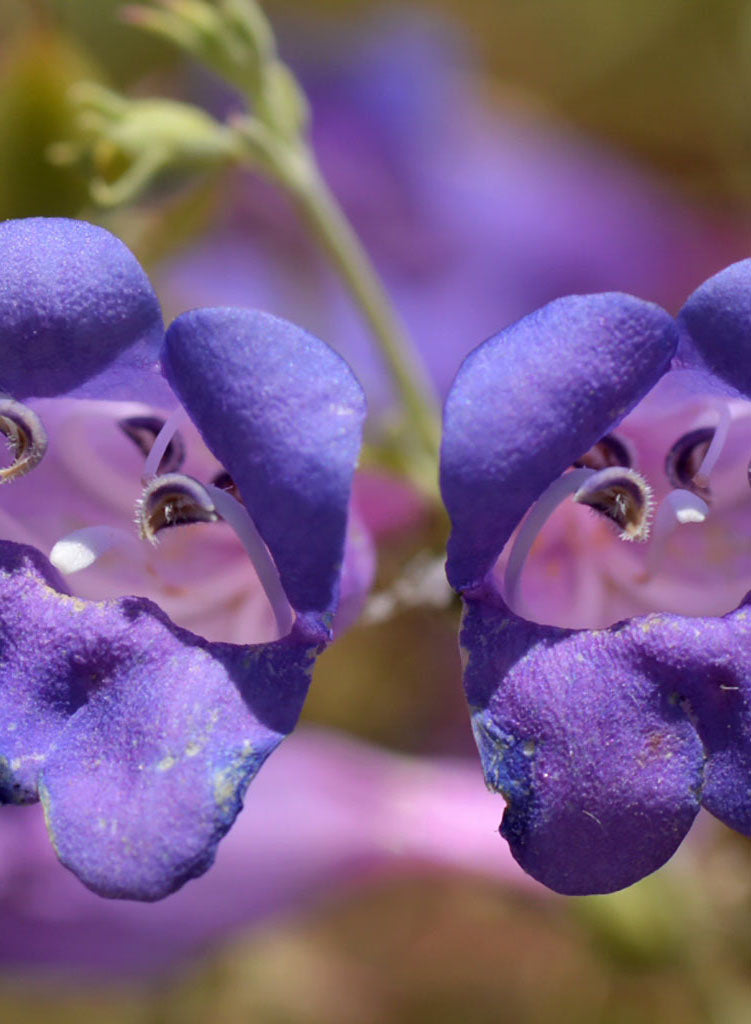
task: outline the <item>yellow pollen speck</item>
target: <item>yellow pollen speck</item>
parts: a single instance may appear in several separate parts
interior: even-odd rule
[[[59,849],[55,832],[52,826],[49,810],[49,794],[44,783],[40,779],[39,786],[39,796],[42,806],[45,823],[50,841],[57,855],[59,856]]]
[[[218,773],[214,781],[214,799],[217,806],[222,808],[230,802],[233,798],[235,790],[235,786],[231,770]]]

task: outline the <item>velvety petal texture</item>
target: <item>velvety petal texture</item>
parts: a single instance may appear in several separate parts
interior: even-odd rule
[[[499,594],[490,588],[482,600],[469,602],[460,639],[468,659],[464,683],[487,784],[508,800],[501,829],[519,863],[538,880],[563,894],[605,892],[625,887],[662,865],[677,848],[701,806],[738,831],[751,835],[751,611],[748,602],[720,619],[657,614],[630,620],[601,631],[557,629],[528,622],[510,613]]]
[[[168,329],[162,361],[165,375],[203,436],[206,443],[234,479],[247,508],[276,563],[288,599],[297,612],[329,617],[337,600],[351,483],[359,453],[365,406],[362,390],[347,365],[332,349],[302,329],[269,314],[239,309],[202,309],[180,315]]]
[[[67,649],[71,630],[66,633],[60,624],[67,620],[73,627],[73,617],[61,611],[67,604],[71,611],[77,606],[75,599],[65,596],[65,587],[58,573],[43,555],[34,548],[0,542],[0,596],[2,611],[0,615],[0,768],[0,802],[20,804],[37,801],[39,775],[45,755],[70,718],[85,700],[87,685],[85,675],[75,676],[75,662],[68,657]]]
[[[27,802],[41,796],[50,835],[59,857],[87,886],[105,896],[150,900],[161,898],[211,866],[217,844],[240,810],[245,789],[268,755],[296,724],[308,687],[317,649],[296,630],[282,640],[248,647],[211,643],[172,624],[156,605],[140,597],[89,603],[60,593],[53,569],[35,549],[0,541],[0,759],[3,802]]]
[[[677,365],[703,371],[719,380],[729,393],[751,396],[751,258],[731,265],[707,280],[689,297],[677,317],[682,333],[677,355]]]
[[[517,860],[532,876],[558,892],[572,894],[613,891],[629,885],[661,866],[678,848],[700,808],[705,752],[679,695],[660,671],[660,663],[641,647],[643,635],[664,627],[655,618],[637,619],[605,631],[571,631],[536,625],[512,615],[498,595],[488,595],[485,601],[469,603],[460,640],[468,657],[465,686],[487,785],[505,796],[508,803],[501,830]]]
[[[702,800],[703,806],[719,819],[743,834],[751,834],[751,595],[747,595],[738,609],[720,618],[693,619],[676,616],[652,617],[653,628],[644,631],[642,646],[659,670],[663,685],[679,696],[683,707],[695,726],[704,747],[707,760]]]
[[[446,402],[441,463],[441,489],[453,526],[448,548],[447,574],[452,585],[459,590],[478,584],[489,571],[517,523],[543,490],[636,405],[667,370],[679,337],[674,320],[660,307],[624,294],[612,293],[600,295],[572,296],[555,301],[513,325],[474,350],[463,363]]]
[[[67,394],[76,397],[141,400],[164,406],[175,403],[158,369],[158,356],[164,333],[160,306],[150,282],[134,256],[120,240],[102,228],[80,221],[57,218],[33,218],[0,222],[0,329],[3,339],[3,356],[0,368],[0,388],[18,400]]]

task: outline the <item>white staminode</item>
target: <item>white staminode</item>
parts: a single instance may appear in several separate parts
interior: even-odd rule
[[[205,484],[204,487],[214,505],[216,511],[234,531],[243,545],[254,567],[271,606],[275,619],[279,636],[284,636],[290,631],[293,620],[293,613],[286,595],[283,589],[277,568],[266,546],[250,516],[242,504],[227,492],[211,484]]]
[[[114,548],[128,548],[129,554],[141,549],[137,539],[131,534],[119,528],[103,525],[97,525],[76,530],[57,541],[50,554],[50,562],[62,573],[68,576],[91,566],[105,552]]]
[[[553,481],[542,494],[530,511],[519,529],[510,553],[504,576],[504,592],[507,603],[513,609],[517,607],[517,598],[522,571],[532,545],[543,526],[552,513],[566,497],[577,492],[587,479],[597,471],[590,468],[578,468],[570,471]]]
[[[701,497],[693,492],[681,489],[676,489],[669,493],[666,498],[663,507],[669,508],[672,515],[679,524],[700,523],[706,519],[709,513],[709,506]],[[654,527],[657,528],[657,522]]]
[[[178,407],[165,421],[154,441],[145,460],[142,473],[142,479],[145,484],[158,474],[162,459],[172,439],[186,415],[182,407]]]

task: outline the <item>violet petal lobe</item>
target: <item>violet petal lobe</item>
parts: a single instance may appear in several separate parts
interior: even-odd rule
[[[447,566],[449,581],[460,591],[476,585],[485,577],[520,518],[548,485],[624,417],[667,371],[679,337],[675,322],[662,308],[623,293],[560,298],[511,326],[475,349],[464,361],[446,402],[441,460],[441,489],[452,523]]]
[[[70,651],[70,616],[65,613],[65,604],[75,599],[64,596],[62,579],[44,556],[33,548],[0,541],[0,803],[29,803],[38,800],[38,777],[47,752],[72,715],[85,700],[86,684],[84,675],[77,673],[75,660]]]
[[[751,835],[751,595],[747,595],[739,608],[720,618],[687,618],[671,615],[651,618],[661,626],[649,630],[641,640],[643,651],[654,660],[654,672],[659,674],[675,700],[680,701],[693,723],[705,748],[707,758],[702,805],[727,825],[746,835]]]
[[[703,371],[704,377],[714,378],[714,387],[718,378],[728,393],[751,397],[751,258],[731,265],[705,281],[687,300],[676,318],[682,331],[676,361],[676,367]]]
[[[667,862],[686,835],[700,807],[706,753],[682,703],[675,699],[653,659],[642,648],[642,638],[654,625],[651,617],[620,624],[603,631],[572,631],[534,624],[515,617],[497,594],[486,595],[482,601],[469,601],[460,640],[468,658],[465,687],[487,784],[504,795],[508,805],[500,828],[518,862],[528,873],[559,893],[578,894],[614,891],[631,884]]]
[[[175,403],[158,369],[158,356],[164,333],[160,305],[145,273],[127,247],[107,230],[84,222],[59,218],[31,218],[0,223],[0,328],[3,338],[3,356],[0,368],[0,388],[18,400],[65,395],[84,398],[135,399],[171,406]]]
[[[362,391],[346,363],[328,346],[300,328],[266,313],[239,309],[201,309],[179,316],[168,329],[163,356],[163,371],[210,448],[232,476],[248,510],[275,561],[291,605],[300,613],[331,613],[336,604],[352,476],[358,458],[365,407]]]
[[[250,647],[211,643],[172,624],[156,605],[141,597],[90,603],[59,595],[38,551],[5,542],[0,545],[4,589],[3,630],[13,634],[14,644],[4,646],[0,688],[11,695],[1,705],[22,708],[23,717],[6,710],[0,723],[0,752],[3,788],[12,794],[25,783],[24,799],[32,798],[32,782],[37,783],[51,838],[60,859],[90,888],[104,896],[145,900],[160,899],[211,866],[217,844],[239,812],[247,785],[268,756],[296,723],[307,691],[317,649],[295,630],[282,640]],[[27,761],[35,766],[36,779],[28,779]]]

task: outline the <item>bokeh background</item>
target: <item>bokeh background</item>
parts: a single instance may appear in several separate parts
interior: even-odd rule
[[[163,908],[94,907],[42,847],[34,812],[9,808],[0,815],[0,1021],[59,1021],[374,1024],[378,1022],[739,1022],[751,1019],[751,844],[706,820],[667,868],[621,895],[563,900],[525,882],[494,833],[503,807],[497,798],[462,816],[467,779],[483,790],[461,697],[454,605],[425,583],[424,563],[441,548],[443,526],[410,492],[380,469],[358,482],[358,500],[377,542],[379,611],[346,633],[321,661],[305,715],[308,732],[226,858],[220,853],[216,884]],[[329,180],[371,252],[439,387],[444,392],[463,355],[484,337],[551,298],[577,290],[629,290],[675,309],[690,290],[719,267],[751,254],[751,4],[743,0],[411,0],[278,0],[265,4],[284,54],[311,96],[314,142]],[[165,177],[137,206],[103,212],[90,201],[81,168],[53,165],[49,145],[77,136],[68,89],[83,78],[138,96],[161,94],[191,100],[221,115],[238,101],[207,73],[120,20],[115,0],[5,0],[0,11],[0,217],[67,215],[97,220],[124,237],[151,271],[168,315],[194,305],[233,303],[268,308],[319,333],[349,357],[370,395],[375,441],[388,424],[394,404],[359,317],[284,197],[253,175],[230,172]],[[412,840],[378,829],[377,814],[405,820],[398,794],[410,793]],[[265,861],[254,860],[253,843],[266,828]]]

